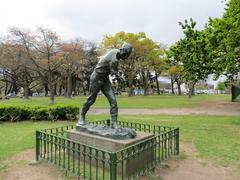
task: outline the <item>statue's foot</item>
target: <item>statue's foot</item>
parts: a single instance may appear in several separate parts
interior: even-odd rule
[[[85,118],[81,115],[79,120],[77,124],[78,125],[85,125],[86,123]]]
[[[79,125],[86,125],[86,122],[84,121],[80,121],[76,124]]]
[[[120,125],[119,125],[115,122],[113,122],[111,126],[113,129],[117,129],[121,127]]]

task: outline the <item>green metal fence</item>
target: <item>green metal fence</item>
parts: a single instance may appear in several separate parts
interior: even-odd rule
[[[112,180],[123,179],[135,179],[140,176],[153,171],[156,165],[169,158],[173,155],[179,155],[179,128],[156,126],[152,126],[148,124],[143,124],[131,122],[126,122],[120,121],[119,124],[124,127],[128,127],[136,130],[137,131],[148,132],[154,134],[154,136],[150,138],[116,152],[111,152],[68,139],[67,140],[66,134],[67,130],[75,129],[75,125],[63,126],[63,127],[40,130],[36,130],[36,161],[45,160],[61,167],[68,173],[72,174],[80,179],[100,179],[104,180],[108,179]],[[99,124],[109,124],[109,121],[106,120],[102,121],[97,121],[92,123]],[[137,161],[139,166],[134,165]]]

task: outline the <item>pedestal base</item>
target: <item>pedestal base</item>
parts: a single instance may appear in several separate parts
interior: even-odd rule
[[[128,139],[120,140],[103,137],[87,133],[74,130],[69,130],[67,133],[67,138],[90,146],[113,152],[118,151],[129,146],[137,143],[149,138],[153,137],[153,134],[148,133],[144,132],[137,132],[137,134],[135,138],[133,139]]]
[[[144,140],[146,140],[154,136],[154,135],[149,133],[143,132],[136,132],[137,136],[133,139],[128,139],[120,140],[112,139],[95,135],[89,134],[84,132],[80,132],[75,130],[69,130],[67,133],[67,139],[73,140],[89,146],[98,148],[102,150],[113,152],[116,152],[133,145],[136,144],[140,143]],[[149,148],[144,150],[137,153],[132,148],[128,153],[136,154],[137,155],[127,157],[127,159],[123,160],[123,162],[118,164],[117,167],[117,173],[122,173],[122,170],[124,175],[124,176],[128,176],[138,171],[144,164],[148,164],[153,161],[154,155],[154,150],[153,148]],[[130,152],[130,151],[134,151],[135,152]]]

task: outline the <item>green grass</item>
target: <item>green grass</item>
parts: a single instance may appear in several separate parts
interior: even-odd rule
[[[26,149],[33,148],[35,144],[35,131],[36,129],[40,129],[52,127],[55,127],[69,124],[69,122],[64,121],[50,122],[46,121],[34,122],[30,122],[25,121],[27,122],[6,123],[0,124],[0,160],[9,158],[19,152]]]
[[[130,97],[126,96],[117,96],[117,100],[119,108],[148,108],[152,109],[163,108],[171,108],[188,107],[197,106],[207,101],[216,100],[230,101],[231,97],[229,94],[224,94],[222,95],[197,95],[190,99],[186,96],[169,95],[165,95],[137,96]],[[1,105],[37,105],[48,105],[49,101],[49,98],[43,97],[33,97],[29,100],[19,98],[15,98],[8,100],[0,100]],[[56,104],[68,104],[72,105],[81,106],[86,99],[86,96],[75,97],[70,99],[62,97],[56,97]],[[109,104],[106,98],[102,95],[99,95],[93,107],[98,108],[108,108]]]
[[[198,156],[212,160],[218,164],[227,165],[232,162],[240,162],[240,117],[234,116],[218,116],[196,115],[183,115],[179,116],[169,115],[144,115],[134,116],[122,115],[119,120],[130,121],[160,125],[180,127],[180,138],[182,142],[193,144],[197,149]],[[34,139],[35,137],[35,130],[37,129],[53,127],[69,124],[71,122],[42,122],[30,122],[8,123],[4,123],[0,125],[0,159],[6,159],[23,150],[35,147]],[[108,118],[110,117],[107,115],[101,115],[97,116],[88,116],[88,120],[100,120]]]

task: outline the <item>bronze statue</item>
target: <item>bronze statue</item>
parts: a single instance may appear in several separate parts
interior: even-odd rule
[[[81,126],[86,124],[85,117],[85,116],[91,105],[93,105],[95,101],[100,90],[102,91],[102,92],[107,98],[110,104],[110,111],[112,123],[112,128],[118,128],[117,121],[118,113],[118,109],[116,99],[109,77],[110,73],[112,75],[118,76],[118,66],[119,60],[124,60],[128,58],[132,51],[132,45],[128,44],[129,43],[124,43],[120,49],[115,49],[111,50],[101,57],[99,61],[91,75],[90,79],[89,96],[88,96],[86,101],[83,105],[83,107],[80,114],[80,118],[78,123],[77,126]]]

